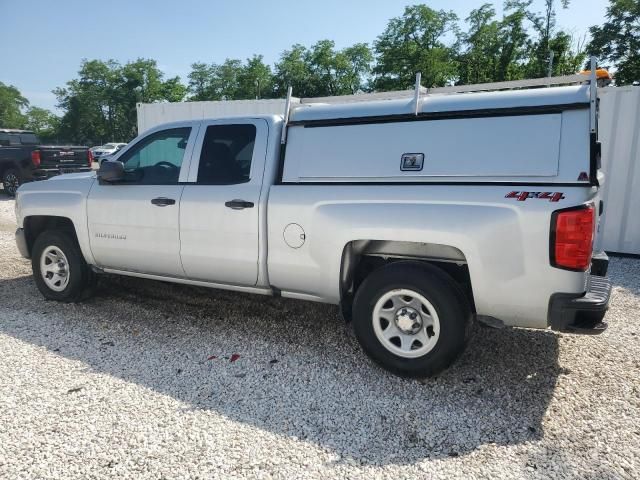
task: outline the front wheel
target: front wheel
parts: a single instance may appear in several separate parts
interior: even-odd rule
[[[367,355],[384,368],[399,375],[409,377],[424,377],[433,376],[449,366],[463,351],[470,329],[472,318],[469,302],[451,277],[436,267],[414,262],[396,262],[376,270],[366,278],[356,293],[353,318],[355,334]]]
[[[22,178],[20,174],[17,169],[10,168],[5,171],[2,176],[2,182],[5,193],[12,197],[15,196],[18,189],[22,183]]]
[[[32,254],[32,268],[36,286],[45,298],[65,302],[75,302],[80,300],[87,289],[92,286],[94,279],[94,274],[87,265],[77,242],[73,236],[64,230],[47,230],[38,236],[34,244]]]

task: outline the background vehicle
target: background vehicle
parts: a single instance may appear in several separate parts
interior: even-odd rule
[[[0,129],[0,174],[5,193],[11,196],[15,195],[18,188],[24,182],[46,179],[59,174],[81,172],[90,170],[92,160],[88,148],[83,146],[68,146],[42,145],[34,132],[26,130],[6,129]]]
[[[107,143],[107,144],[93,148],[92,152],[94,157],[94,160],[100,162],[106,157],[112,155],[120,150],[128,144],[124,143]]]
[[[417,86],[415,92],[396,92],[394,99],[379,101],[377,96],[306,100],[285,114],[189,121],[157,126],[136,139],[119,154],[119,162],[105,162],[98,172],[61,177],[45,185],[27,185],[17,193],[17,241],[21,254],[32,259],[35,283],[46,298],[77,302],[85,293],[97,271],[262,294],[339,304],[367,355],[390,371],[406,376],[431,376],[451,364],[464,348],[475,317],[518,327],[544,328],[581,333],[601,333],[607,326],[601,321],[609,301],[610,285],[606,277],[607,256],[592,251],[602,204],[599,200],[600,171],[595,78],[589,85],[460,95],[428,96]]]

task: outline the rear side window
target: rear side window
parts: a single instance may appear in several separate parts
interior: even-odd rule
[[[20,135],[20,140],[21,144],[26,145],[34,145],[38,143],[39,143],[39,141],[35,134],[31,133],[23,133],[21,134]]]
[[[250,180],[251,164],[256,135],[256,127],[251,124],[234,124],[230,125],[214,125],[207,128],[202,147],[199,164],[197,183],[204,185],[223,185],[245,183]]]
[[[34,145],[38,143],[38,139],[34,133],[11,133],[7,134],[0,134],[0,144],[8,146],[9,145],[13,145],[17,146],[22,145]]]
[[[124,163],[125,172],[127,181],[147,185],[169,185],[178,183],[179,174],[191,129],[190,127],[163,130],[152,134],[142,140],[125,153],[119,160]]]

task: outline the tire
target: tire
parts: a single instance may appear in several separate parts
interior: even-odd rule
[[[38,289],[46,299],[64,302],[77,302],[84,298],[84,294],[91,291],[95,281],[95,275],[85,261],[79,246],[73,235],[63,230],[47,230],[38,236],[34,243],[32,251],[32,267],[34,280]],[[60,268],[52,259],[61,259]],[[65,275],[57,275],[53,272],[57,270]]]
[[[2,176],[2,180],[3,186],[5,193],[11,197],[14,197],[19,186],[22,185],[22,177],[19,171],[13,168],[9,168],[4,172]]]
[[[376,270],[367,277],[358,289],[354,300],[353,325],[356,337],[367,355],[384,369],[404,377],[421,378],[432,376],[449,367],[463,351],[471,332],[472,316],[470,305],[465,295],[449,275],[437,268],[427,264],[403,261],[389,264]]]

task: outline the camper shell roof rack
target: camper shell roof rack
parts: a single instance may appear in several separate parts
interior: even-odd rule
[[[287,126],[305,123],[359,117],[381,117],[434,114],[455,111],[488,110],[501,108],[501,104],[509,103],[520,108],[524,107],[541,108],[545,106],[591,108],[590,131],[595,134],[596,126],[597,69],[595,57],[591,57],[589,72],[571,75],[479,84],[439,87],[428,89],[420,85],[421,73],[416,74],[415,89],[407,90],[367,93],[337,96],[300,98],[293,97],[291,87],[288,88],[284,116],[285,127],[282,133],[281,142],[286,144]],[[540,88],[563,86],[574,85],[574,88]],[[495,92],[507,92],[512,93],[496,96]],[[454,94],[475,93],[480,95],[454,95]]]

